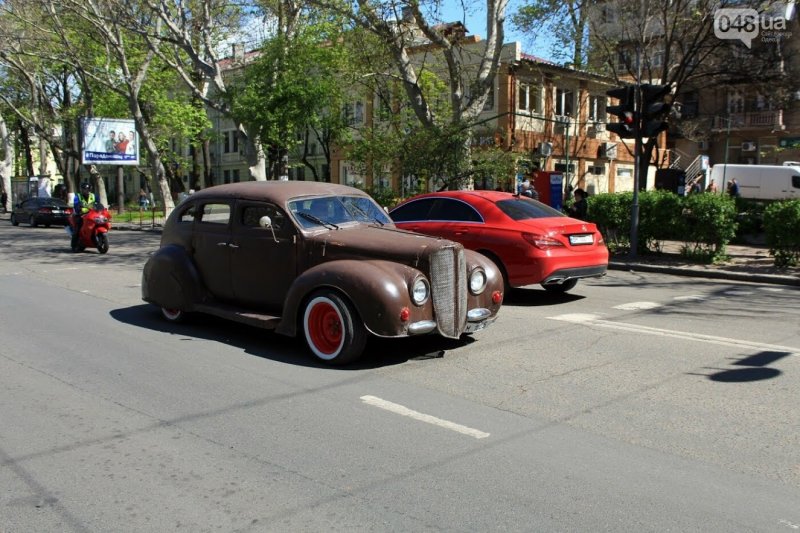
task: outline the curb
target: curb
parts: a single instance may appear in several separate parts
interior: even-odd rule
[[[721,279],[737,281],[795,286],[800,286],[800,277],[788,275],[767,274],[736,272],[722,269],[706,269],[701,266],[694,267],[690,266],[669,266],[627,262],[611,261],[608,266],[608,270],[615,270],[635,272],[646,272],[714,279]]]

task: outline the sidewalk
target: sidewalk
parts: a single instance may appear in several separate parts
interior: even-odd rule
[[[636,272],[649,272],[717,279],[800,286],[800,267],[777,269],[766,245],[760,244],[749,244],[745,245],[731,244],[727,246],[728,261],[711,265],[693,263],[680,255],[681,243],[669,241],[662,244],[663,253],[642,255],[632,259],[627,256],[611,256],[609,264],[609,270],[626,270]]]
[[[635,272],[649,272],[685,276],[796,286],[800,286],[800,267],[781,269],[776,268],[766,246],[762,244],[728,245],[727,253],[730,258],[727,262],[710,265],[694,263],[680,256],[681,242],[663,242],[663,253],[642,255],[632,259],[627,256],[611,256],[608,270],[623,270]],[[112,217],[112,230],[127,230],[161,232],[161,225],[153,227],[149,224],[142,226],[136,223],[114,223]],[[0,224],[10,224],[9,214],[0,214]],[[20,228],[27,227],[23,223]]]

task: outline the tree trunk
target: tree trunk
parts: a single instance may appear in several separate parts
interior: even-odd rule
[[[8,130],[4,117],[0,113],[0,151],[3,155],[3,159],[0,162],[0,177],[2,189],[0,189],[8,194],[7,203],[3,208],[6,209],[13,204],[11,185],[11,175],[13,170],[14,154],[14,144]]]
[[[100,174],[95,165],[87,165],[90,175],[92,183],[93,181],[95,191],[98,191],[96,196],[98,201],[105,206],[108,206],[107,193],[103,176]]]
[[[214,185],[212,168],[212,164],[210,146],[210,141],[205,138],[202,142],[203,172],[203,178],[202,187],[205,188]]]
[[[245,158],[247,162],[250,176],[251,179],[257,181],[266,181],[266,156],[263,148],[257,138],[252,135],[248,134],[244,127],[240,125],[240,132],[241,140],[244,144]]]
[[[20,123],[19,126],[20,138],[25,158],[25,163],[26,179],[35,175],[33,167],[33,160],[28,128]]]

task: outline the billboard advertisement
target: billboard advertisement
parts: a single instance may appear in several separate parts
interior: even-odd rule
[[[111,165],[139,165],[139,147],[138,138],[133,120],[126,119],[86,118],[82,121],[83,144],[82,164]]]

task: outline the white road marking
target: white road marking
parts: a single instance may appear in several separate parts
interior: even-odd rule
[[[800,348],[747,341],[739,339],[688,332],[664,329],[632,324],[621,323],[600,319],[597,315],[585,314],[565,314],[547,318],[549,319],[604,328],[657,336],[668,337],[747,349],[758,351],[774,351],[787,352],[795,356],[800,355]]]
[[[387,401],[377,397],[369,395],[361,396],[361,399],[364,403],[404,416],[417,420],[442,427],[454,431],[479,439],[485,438],[491,435],[488,433],[429,415],[412,410],[402,405]]]
[[[782,519],[778,521],[780,524],[788,527],[795,530],[800,530],[800,524],[796,524],[786,520]]]
[[[703,301],[707,299],[707,297],[702,295],[688,295],[684,296],[677,296],[673,298],[676,301]]]
[[[621,304],[613,307],[616,309],[623,310],[643,310],[652,309],[656,308],[661,307],[661,304],[654,302],[629,302],[631,303]]]

